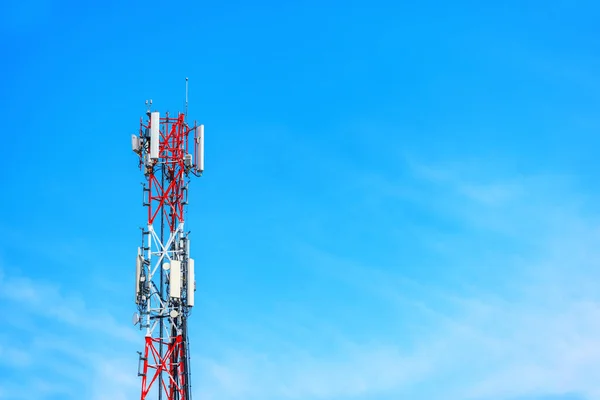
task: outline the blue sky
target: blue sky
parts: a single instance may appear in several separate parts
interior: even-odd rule
[[[596,185],[600,139],[600,54],[597,44],[600,7],[591,1],[419,2],[216,2],[212,3],[104,2],[101,9],[70,2],[22,1],[0,5],[2,142],[4,167],[0,180],[0,305],[6,315],[0,334],[0,399],[131,399],[139,395],[136,352],[143,347],[143,333],[132,326],[134,258],[146,216],[141,203],[141,174],[129,144],[149,97],[160,112],[183,110],[185,76],[190,77],[190,116],[206,125],[206,172],[192,183],[187,220],[197,272],[196,306],[190,322],[193,391],[195,399],[244,400],[298,399],[599,400],[600,328],[600,194]]]

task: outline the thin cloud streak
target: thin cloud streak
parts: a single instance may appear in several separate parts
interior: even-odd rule
[[[119,324],[111,316],[100,310],[90,310],[81,297],[73,293],[67,294],[56,285],[35,281],[29,278],[9,276],[0,268],[0,297],[10,302],[17,303],[26,307],[31,312],[49,319],[61,321],[78,329],[100,332],[115,338],[133,343],[139,343],[139,338],[132,329]]]
[[[134,351],[124,353],[132,344],[134,336],[130,329],[117,323],[114,319],[100,311],[92,311],[82,299],[80,294],[72,292],[67,294],[59,285],[27,278],[13,276],[4,269],[0,271],[0,299],[6,309],[19,308],[22,320],[16,324],[9,324],[6,334],[13,338],[2,343],[13,343],[12,347],[0,346],[1,366],[22,372],[17,379],[7,380],[0,379],[0,399],[17,399],[45,398],[55,396],[63,398],[120,399],[130,398],[139,393],[139,378],[135,375],[137,358]],[[31,380],[32,375],[37,377]]]
[[[300,350],[278,355],[272,354],[261,354],[245,351],[231,351],[229,355],[221,360],[205,360],[201,362],[200,377],[203,388],[199,393],[201,397],[229,399],[269,399],[280,398],[295,399],[308,398],[321,399],[373,395],[393,389],[403,384],[418,382],[426,375],[430,367],[425,359],[420,359],[410,354],[404,354],[395,346],[356,345],[339,354],[309,354]]]
[[[429,339],[432,346],[445,349],[429,361],[434,367],[431,379],[461,371],[468,377],[455,384],[456,398],[483,399],[503,399],[517,396],[575,392],[594,398],[599,396],[592,365],[600,363],[600,352],[592,350],[600,347],[600,297],[599,274],[585,275],[577,271],[591,272],[600,259],[600,254],[594,245],[600,237],[595,219],[577,212],[578,194],[553,190],[551,186],[530,184],[534,179],[513,180],[510,186],[493,182],[477,185],[461,180],[448,169],[422,169],[430,172],[425,175],[427,183],[461,195],[463,202],[456,210],[445,210],[463,215],[472,212],[475,219],[480,212],[494,215],[499,204],[508,204],[513,212],[512,217],[529,213],[530,219],[509,218],[506,222],[512,233],[519,232],[521,226],[544,221],[526,229],[525,235],[537,228],[543,241],[536,241],[536,246],[517,259],[499,250],[492,252],[492,257],[511,264],[510,271],[521,269],[521,273],[505,276],[515,290],[511,294],[487,288],[457,291],[447,287],[445,297],[455,300],[453,318],[449,319],[440,311],[436,329],[440,334]],[[402,274],[373,270],[373,266],[353,266],[354,276],[348,273],[348,262],[332,263],[332,256],[315,263],[321,268],[334,267],[345,280],[354,279],[356,287],[364,289],[371,295],[381,295],[385,301],[404,307],[407,299],[399,294],[395,303],[393,293],[404,293],[407,286]],[[440,286],[423,292],[415,302],[434,315],[439,304]],[[461,264],[465,259],[448,260],[447,268]],[[549,208],[561,213],[543,221]],[[495,220],[488,219],[491,223],[488,229],[496,230]],[[526,201],[535,197],[539,202],[533,205]],[[521,237],[524,242],[530,242],[528,237]],[[469,276],[463,278],[469,286]]]
[[[381,267],[345,258],[308,245],[298,247],[298,251],[313,269],[354,287],[358,298],[377,298],[382,309],[396,310],[399,320],[409,309],[412,316],[427,321],[417,327],[415,318],[405,319],[400,329],[418,333],[412,338],[390,326],[368,327],[374,346],[358,341],[341,355],[331,354],[320,356],[306,349],[276,355],[268,353],[255,354],[241,348],[220,359],[204,360],[201,368],[211,383],[200,392],[210,398],[239,399],[372,397],[395,394],[428,399],[459,399],[492,400],[542,397],[570,393],[591,399],[600,397],[594,366],[600,361],[600,307],[600,273],[593,272],[600,256],[594,244],[600,238],[595,220],[578,208],[581,198],[580,194],[561,190],[569,183],[564,179],[555,187],[545,178],[528,177],[512,179],[510,184],[482,179],[478,184],[460,179],[446,169],[444,179],[426,179],[419,183],[456,194],[455,208],[441,208],[442,212],[463,217],[471,212],[473,221],[479,213],[491,217],[507,208],[512,211],[504,219],[511,235],[526,244],[516,256],[509,249],[495,248],[473,260],[467,251],[445,259],[444,268],[490,262],[506,267],[506,273],[499,278],[505,285],[501,288],[480,287],[472,282],[468,274],[460,277],[458,288],[407,278],[400,267]],[[483,218],[477,229],[498,232],[497,218]],[[444,382],[437,390],[422,388],[427,383]],[[559,214],[545,220],[547,210],[555,210]],[[540,235],[533,241],[527,235],[537,231]],[[352,343],[352,334],[348,331],[345,343]],[[384,195],[394,194],[388,185]],[[449,236],[447,246],[456,245]],[[536,198],[536,205],[528,202]]]

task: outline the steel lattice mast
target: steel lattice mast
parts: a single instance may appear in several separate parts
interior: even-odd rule
[[[144,173],[143,204],[147,209],[147,226],[142,229],[142,244],[139,248],[136,262],[135,301],[138,309],[133,322],[146,332],[144,352],[139,352],[138,374],[141,378],[141,400],[191,400],[191,392],[187,319],[194,304],[195,281],[194,276],[194,261],[190,256],[190,245],[189,232],[184,231],[184,221],[188,199],[188,185],[191,175],[201,176],[204,168],[204,126],[195,124],[191,127],[186,123],[187,103],[186,98],[186,114],[180,113],[174,118],[167,113],[163,118],[159,112],[147,110],[145,121],[141,117],[139,135],[132,135],[132,148],[139,156],[139,167]],[[188,146],[191,138],[192,144],[191,152]]]

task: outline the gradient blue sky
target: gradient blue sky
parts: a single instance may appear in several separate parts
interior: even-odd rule
[[[190,324],[194,399],[219,400],[351,399],[362,400],[600,400],[600,193],[598,189],[600,134],[600,7],[594,1],[284,2],[103,2],[101,7],[58,1],[10,1],[0,5],[1,90],[3,169],[0,179],[0,306],[5,318],[0,333],[0,399],[132,399],[140,395],[136,351],[142,349],[144,334],[132,326],[134,259],[145,217],[141,202],[141,175],[129,142],[149,97],[160,112],[183,110],[185,76],[190,78],[190,116],[206,125],[206,173],[192,183],[187,227],[192,230],[192,252],[197,261],[197,303]]]

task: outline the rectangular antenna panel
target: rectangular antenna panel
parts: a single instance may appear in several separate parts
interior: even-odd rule
[[[160,130],[159,132],[160,125],[160,112],[152,112],[150,122],[150,159],[159,159]]]
[[[138,254],[136,260],[136,268],[135,289],[135,301],[137,304],[138,300],[140,284],[140,279],[142,266],[143,260],[142,262],[142,257],[140,253],[140,249],[138,247]]]
[[[196,128],[196,164],[197,162],[196,168],[198,172],[203,172],[204,168],[204,125],[201,125]]]
[[[181,298],[181,262],[177,260],[171,260],[170,271],[169,292],[170,298]]]
[[[139,150],[140,146],[140,140],[137,135],[133,134],[132,133],[131,138],[132,151],[136,152]]]
[[[187,282],[187,305],[193,308],[194,304],[195,281],[194,260],[191,258],[188,259]]]

